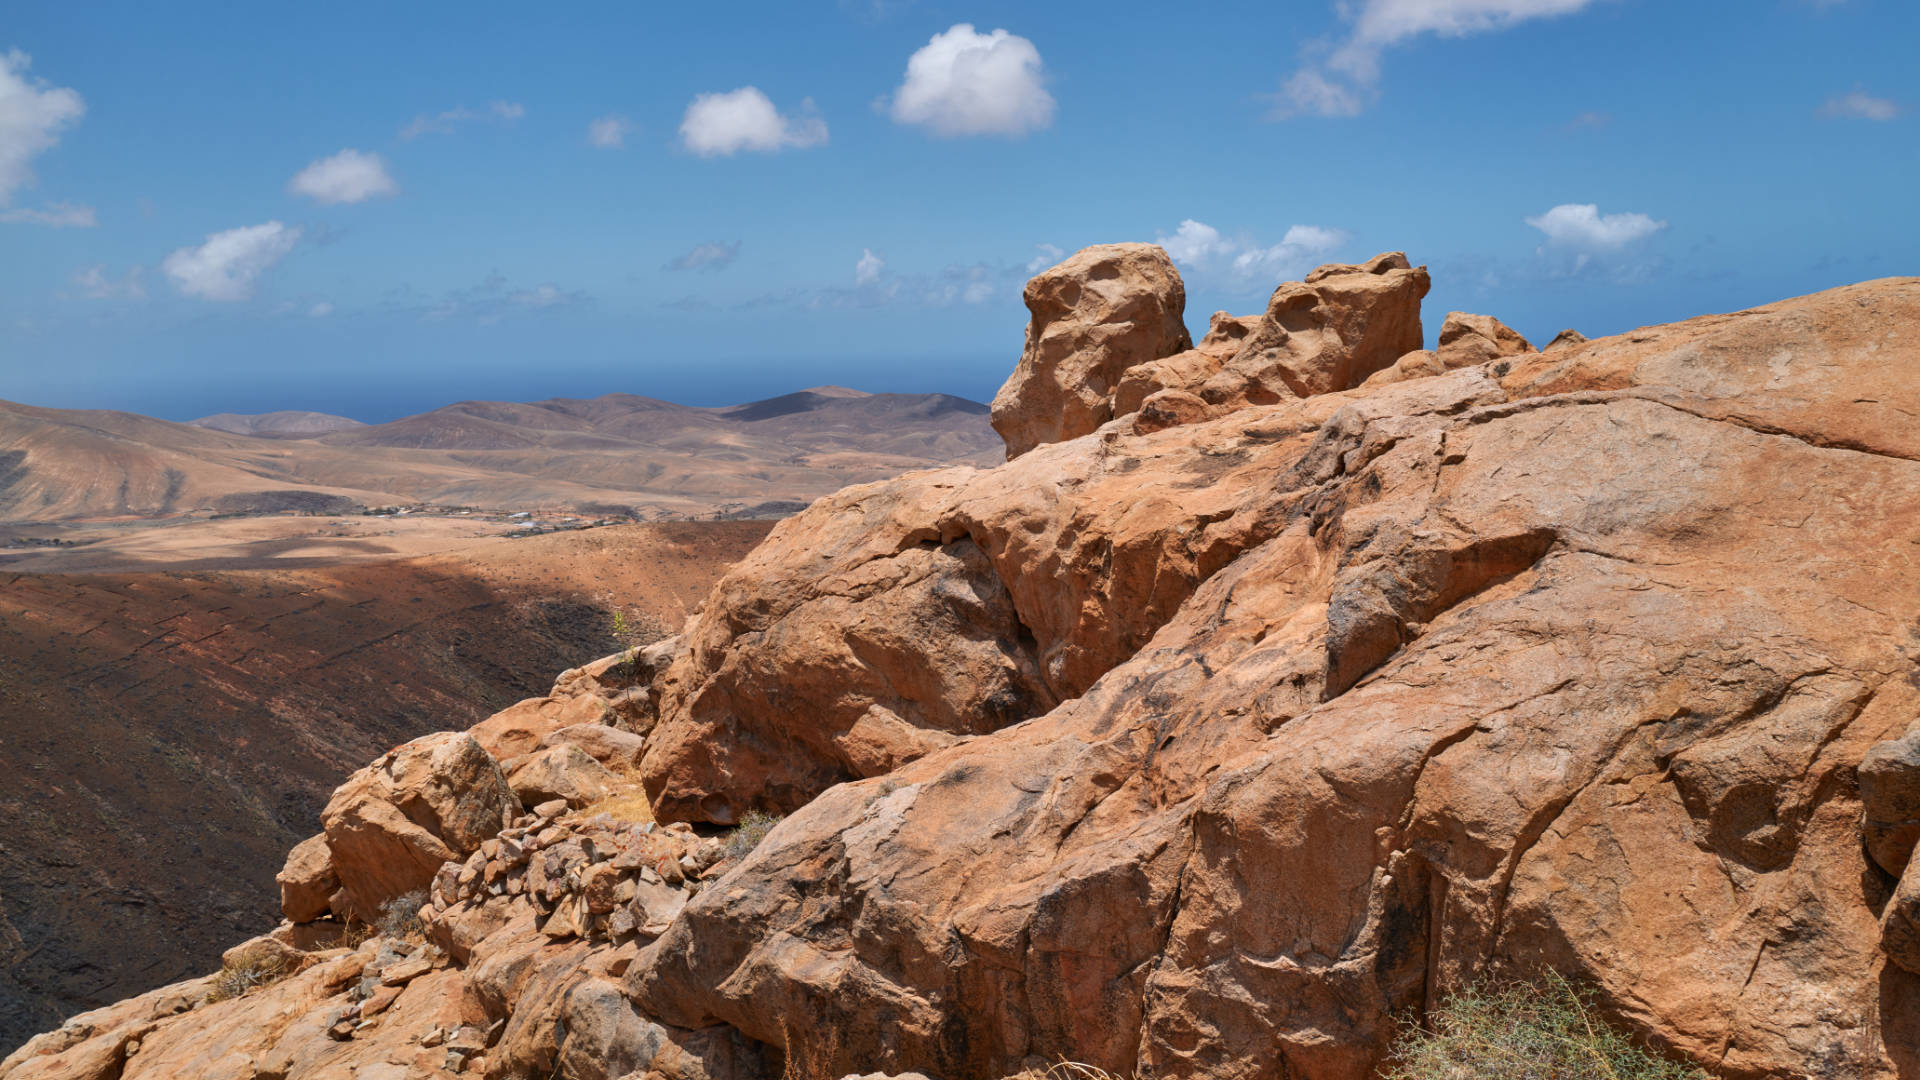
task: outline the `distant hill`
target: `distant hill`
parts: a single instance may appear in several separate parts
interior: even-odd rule
[[[220,413],[190,421],[192,425],[231,433],[276,438],[301,438],[364,426],[361,421],[330,414],[305,411],[276,411],[257,414]]]
[[[818,387],[734,406],[704,409],[631,394],[531,402],[468,401],[373,426],[323,413],[223,414],[181,424],[123,412],[48,409],[0,402],[0,521],[71,521],[290,511],[345,513],[364,506],[423,503],[495,509],[553,509],[654,519],[732,514],[763,504],[805,503],[848,484],[881,479],[909,470],[956,463],[987,465],[1000,461],[1002,443],[987,423],[987,406],[948,395],[871,394],[839,387]]]

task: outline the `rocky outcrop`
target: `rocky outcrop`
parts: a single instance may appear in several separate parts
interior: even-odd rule
[[[1308,274],[1304,282],[1283,283],[1271,296],[1265,315],[1238,351],[1198,388],[1197,394],[1212,405],[1229,408],[1273,403],[1349,389],[1423,344],[1419,304],[1431,286],[1425,267],[1413,267],[1403,253],[1382,254],[1360,265],[1326,265]]]
[[[1410,352],[1368,378],[1365,385],[1373,386],[1444,373],[1458,368],[1475,366],[1536,351],[1525,338],[1493,317],[1452,311],[1443,323],[1435,349]]]
[[[1863,822],[1863,837],[1868,853],[1883,871],[1897,876],[1904,871],[1920,838],[1920,732],[1877,744],[1863,757],[1858,773]]]
[[[1084,451],[1146,496],[1171,479],[1165,459],[1231,461],[1182,495],[1245,498],[1236,516],[1270,524],[1198,585],[1151,639],[1049,714],[821,794],[716,888],[702,893],[627,975],[640,1011],[677,1026],[719,1023],[823,1060],[822,1075],[867,1069],[992,1076],[1056,1056],[1155,1075],[1363,1077],[1376,1065],[1394,1018],[1486,974],[1535,977],[1550,968],[1596,986],[1611,1015],[1657,1045],[1733,1075],[1899,1075],[1910,1069],[1916,984],[1885,956],[1876,909],[1893,897],[1893,878],[1865,860],[1853,776],[1868,748],[1920,713],[1909,628],[1920,615],[1920,590],[1894,538],[1920,509],[1920,441],[1896,418],[1920,407],[1914,387],[1920,280],[1879,283],[1353,393],[1304,398],[1143,437],[1109,433],[1048,450],[1028,468],[1054,470]],[[984,490],[984,478],[947,475],[920,482]],[[802,1032],[782,1026],[791,1015],[824,1018]]]
[[[1188,350],[1191,341],[1183,321],[1185,288],[1169,257],[1156,245],[1133,243],[1090,246],[1027,282],[1024,297],[1032,317],[1020,363],[992,402],[991,423],[1006,442],[1009,461],[1038,446],[1086,435],[1113,417],[1112,391],[1128,368]]]
[[[281,909],[286,918],[296,923],[308,922],[322,918],[329,913],[332,897],[340,888],[340,882],[334,870],[326,837],[322,832],[298,844],[289,854],[284,867],[275,878],[281,889]]]
[[[1173,426],[1143,431],[1154,390],[1134,415],[992,470],[950,469],[844,491],[789,520],[718,586],[643,691],[655,713],[639,770],[651,806],[582,814],[559,799],[489,822],[495,833],[435,869],[423,943],[306,948],[300,973],[238,998],[160,1017],[154,1003],[77,1021],[0,1064],[0,1079],[119,1074],[324,1076],[328,1069],[723,1080],[868,1074],[998,1078],[1064,1058],[1124,1075],[1359,1080],[1375,1075],[1396,1025],[1482,977],[1572,979],[1637,1040],[1728,1077],[1839,1076],[1895,1080],[1920,1068],[1920,875],[1911,856],[1915,782],[1906,734],[1920,714],[1920,581],[1909,553],[1920,496],[1920,279],[1895,279],[1538,353],[1520,350],[1437,373],[1255,403],[1222,399]],[[758,843],[716,832],[754,808],[792,811]],[[1485,326],[1449,345],[1515,349]],[[1425,279],[1382,262],[1387,293]],[[548,732],[546,753],[590,744]]]
[[[521,806],[495,760],[467,733],[439,733],[408,742],[354,775],[332,795],[322,816],[326,847],[342,890],[330,906],[335,913],[368,922],[377,920],[381,905],[392,898],[424,889],[444,862],[464,857],[505,827]]]

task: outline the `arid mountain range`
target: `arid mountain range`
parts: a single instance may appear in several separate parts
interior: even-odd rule
[[[872,394],[823,386],[730,408],[696,408],[629,394],[523,403],[466,402],[375,426],[312,413],[213,416],[185,425],[122,412],[61,410],[0,403],[0,522],[51,522],[305,511],[342,514],[363,507],[426,504],[510,511],[549,510],[654,519],[789,512],[847,484],[887,478],[912,469],[999,458],[984,405],[945,395]]]

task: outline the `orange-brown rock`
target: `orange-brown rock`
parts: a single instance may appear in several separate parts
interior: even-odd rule
[[[444,861],[464,857],[507,825],[521,807],[495,760],[467,733],[439,733],[406,743],[352,776],[333,794],[321,818],[334,871],[342,886],[347,910],[335,912],[370,922],[377,918],[380,905],[393,897],[425,888]]]
[[[542,739],[542,749],[565,745],[575,745],[600,764],[614,771],[630,771],[638,767],[646,745],[644,737],[605,724],[589,723],[560,728]]]
[[[1020,363],[992,402],[991,423],[1006,442],[1009,461],[1040,445],[1085,435],[1114,417],[1112,392],[1128,368],[1187,350],[1191,341],[1183,321],[1185,288],[1167,253],[1155,244],[1106,244],[1087,248],[1029,280],[1023,297],[1032,317]]]
[[[793,810],[749,855],[722,860],[717,836],[541,806],[438,870],[424,920],[434,945],[311,951],[300,974],[217,1005],[184,989],[78,1019],[0,1063],[0,1080],[141,1076],[535,1075],[726,1080],[859,1074],[996,1077],[1065,1057],[1119,1074],[1257,1080],[1368,1080],[1398,1024],[1481,977],[1571,978],[1637,1039],[1730,1078],[1821,1076],[1894,1080],[1920,1074],[1920,873],[1904,840],[1914,788],[1905,737],[1920,713],[1920,573],[1911,554],[1920,475],[1920,279],[1895,279],[1395,382],[1252,405],[1147,434],[1118,423],[990,470],[949,469],[841,492],[786,523],[717,587],[648,694],[660,704],[641,770],[662,816],[725,821],[756,805]]]
[[[701,894],[626,975],[640,1012],[682,1027],[723,1023],[835,1072],[921,1070],[937,1076],[998,1075],[1055,1055],[1140,1075],[1359,1080],[1372,1074],[1396,1019],[1483,975],[1535,977],[1550,969],[1595,986],[1608,1014],[1641,1037],[1729,1076],[1910,1076],[1920,1062],[1920,979],[1888,960],[1879,915],[1896,884],[1863,850],[1856,770],[1872,745],[1903,732],[1920,709],[1920,579],[1908,554],[1920,499],[1920,379],[1920,279],[1897,279],[1609,339],[1422,380],[1259,407],[1145,437],[1111,433],[1041,450],[993,474],[933,474],[891,491],[889,505],[971,506],[1018,470],[1069,476],[1074,453],[1098,454],[1106,475],[1135,478],[1134,504],[1178,490],[1196,528],[1226,499],[1267,527],[1199,583],[1149,640],[1047,715],[934,752],[877,779],[834,787],[794,814],[742,865]],[[1207,487],[1181,487],[1167,460],[1222,461]],[[755,610],[723,585],[716,610]]]
[[[562,742],[531,753],[520,759],[506,780],[521,803],[535,805],[558,799],[577,809],[607,799],[619,785],[618,778],[577,743]]]
[[[1577,330],[1569,328],[1563,330],[1556,335],[1542,351],[1553,351],[1557,349],[1583,344],[1589,340],[1586,336]]]
[[[1261,316],[1236,317],[1219,310],[1211,318],[1209,331],[1194,348],[1160,359],[1134,365],[1125,371],[1115,389],[1112,411],[1117,417],[1142,409],[1148,398],[1165,391],[1193,393],[1221,369],[1222,364],[1236,354],[1260,325]]]
[[[472,735],[489,754],[502,763],[512,762],[540,748],[547,737],[560,729],[580,724],[601,724],[610,717],[607,700],[595,694],[582,694],[577,696],[530,698],[492,716],[470,730]]]
[[[1452,311],[1443,323],[1435,350],[1419,350],[1405,354],[1397,361],[1366,379],[1364,385],[1375,386],[1438,374],[1448,370],[1476,365],[1535,351],[1525,338],[1493,317]]]
[[[1287,282],[1275,289],[1259,325],[1232,357],[1197,390],[1208,403],[1229,408],[1250,404],[1266,404],[1349,389],[1423,344],[1419,304],[1431,285],[1425,267],[1412,267],[1403,253],[1381,254],[1360,265],[1325,265],[1310,273],[1304,282]]]
[[[286,918],[296,923],[307,922],[324,917],[329,912],[329,899],[341,886],[335,873],[324,834],[317,834],[298,844],[289,854],[283,869],[276,877],[281,891],[281,909]]]
[[[1879,867],[1890,874],[1899,875],[1906,869],[1920,835],[1920,732],[1875,745],[1864,757],[1858,770],[1863,815],[1862,830],[1867,850]]]
[[[1526,338],[1494,317],[1455,311],[1448,314],[1438,335],[1436,351],[1448,369],[1475,365],[1535,351]]]

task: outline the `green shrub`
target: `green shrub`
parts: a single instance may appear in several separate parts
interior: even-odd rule
[[[1700,1070],[1663,1060],[1640,1049],[1598,1017],[1590,991],[1577,989],[1556,974],[1541,983],[1482,984],[1456,993],[1429,1014],[1426,1027],[1409,1024],[1395,1044],[1383,1080],[1707,1080]]]
[[[726,857],[739,860],[753,851],[773,828],[782,820],[781,816],[759,811],[751,811],[743,818],[738,826],[727,837]]]

